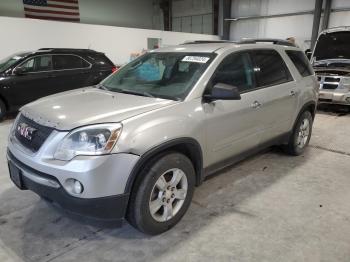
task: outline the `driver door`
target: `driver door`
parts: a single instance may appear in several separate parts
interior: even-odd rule
[[[206,124],[207,152],[208,166],[227,160],[259,145],[262,126],[262,122],[259,112],[259,108],[255,106],[256,96],[254,91],[255,85],[255,81],[254,72],[250,56],[248,52],[235,52],[227,56],[218,67],[209,84],[207,92],[217,83],[222,83],[238,87],[241,95],[241,100],[219,100],[209,103],[203,105],[204,111],[206,115]]]
[[[14,77],[12,83],[10,83],[11,88],[10,89],[11,94],[10,95],[15,97],[19,107],[20,106],[50,94],[49,90],[55,85],[52,73],[52,55],[39,55],[41,56],[36,56],[27,60],[18,66],[22,69],[22,72]]]

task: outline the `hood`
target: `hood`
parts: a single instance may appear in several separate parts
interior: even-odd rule
[[[345,59],[350,60],[350,51],[349,47],[350,43],[350,31],[345,29],[338,31],[326,31],[320,34],[316,43],[313,55],[313,61],[316,61],[332,59]]]
[[[21,108],[21,113],[27,117],[42,125],[53,127],[60,130],[69,130],[81,126],[93,124],[111,122],[120,122],[128,118],[173,104],[180,102],[176,101],[168,100],[118,93],[112,92],[94,88],[85,88],[53,95],[43,98],[29,104]]]

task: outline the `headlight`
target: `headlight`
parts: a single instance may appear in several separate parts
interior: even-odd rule
[[[67,135],[62,141],[59,145],[54,155],[55,159],[68,161],[72,159],[78,155],[98,155],[107,154],[111,152],[115,145],[120,135],[122,129],[122,125],[118,123],[119,124],[105,124],[93,125],[80,128],[74,130]]]
[[[340,87],[346,88],[350,87],[350,77],[345,77],[343,78],[342,78],[340,83]]]

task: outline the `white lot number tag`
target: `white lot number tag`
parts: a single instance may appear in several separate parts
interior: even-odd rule
[[[193,56],[186,56],[181,60],[184,62],[190,62],[201,63],[205,63],[210,59],[209,57]]]

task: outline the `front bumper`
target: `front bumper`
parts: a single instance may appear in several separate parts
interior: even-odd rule
[[[337,89],[333,90],[324,89],[320,89],[319,92],[319,101],[318,99],[319,104],[333,104],[346,105],[350,105],[350,92],[347,90],[341,90]]]
[[[117,223],[121,223],[125,215],[127,207],[129,196],[128,194],[88,199],[75,197],[68,194],[62,186],[57,187],[56,184],[60,185],[58,180],[54,177],[37,171],[23,164],[10,153],[9,151],[7,157],[10,164],[15,165],[21,172],[22,190],[30,190],[45,198],[57,203],[63,208],[75,214],[83,215],[92,219]],[[45,181],[50,181],[51,185],[45,185]]]
[[[95,156],[78,156],[70,161],[61,161],[53,159],[53,154],[58,143],[65,134],[57,131],[53,131],[46,141],[36,153],[29,152],[15,137],[10,135],[9,140],[7,158],[20,172],[23,184],[23,189],[29,189],[42,196],[56,202],[64,208],[70,211],[94,218],[108,220],[116,220],[124,217],[128,200],[128,195],[126,192],[126,186],[133,168],[139,159],[139,156],[127,153],[123,153]],[[71,180],[77,180],[83,185],[83,191],[79,194],[75,194],[72,185]]]

